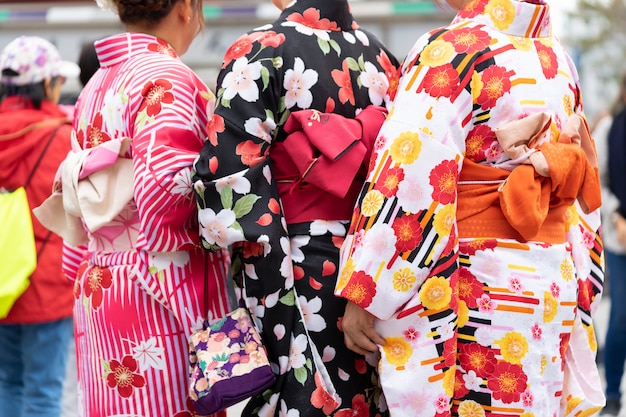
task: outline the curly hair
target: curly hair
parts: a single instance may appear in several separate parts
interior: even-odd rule
[[[117,7],[120,20],[125,24],[131,24],[144,22],[150,24],[156,24],[169,14],[173,7],[180,0],[114,0],[114,2]]]

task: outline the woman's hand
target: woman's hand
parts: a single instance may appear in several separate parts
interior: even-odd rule
[[[381,336],[377,334],[374,328],[374,323],[375,317],[367,311],[350,301],[348,301],[342,322],[345,344],[350,350],[363,355],[378,351],[378,345],[384,345],[385,341]]]
[[[617,231],[617,234],[618,240],[623,247],[626,247],[626,219],[620,215],[616,214],[614,223]]]

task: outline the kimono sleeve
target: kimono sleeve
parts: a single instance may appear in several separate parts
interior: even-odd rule
[[[421,38],[413,49],[417,53],[407,58],[396,97],[387,120],[381,128],[375,146],[375,163],[370,169],[367,180],[357,201],[349,235],[342,248],[341,259],[342,269],[335,293],[352,301],[384,321],[402,309],[405,304],[417,297],[427,309],[447,308],[451,301],[454,275],[458,274],[457,259],[456,204],[457,184],[465,147],[465,139],[471,127],[472,97],[468,87],[456,76],[457,70],[449,61],[425,66],[420,55],[428,44],[428,38]],[[450,75],[450,82],[442,89],[432,83],[433,75],[442,71]],[[440,296],[433,296],[441,289]]]

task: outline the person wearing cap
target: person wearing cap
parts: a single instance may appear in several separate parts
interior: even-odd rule
[[[13,306],[6,317],[0,321],[0,417],[59,417],[64,377],[73,327],[73,284],[64,274],[62,268],[62,239],[44,228],[33,215],[32,220],[38,257],[37,266],[30,279],[30,285]],[[0,189],[13,190],[24,185],[30,207],[37,207],[49,195],[57,168],[70,149],[71,125],[57,103],[65,78],[78,76],[79,69],[76,64],[62,60],[57,49],[45,39],[32,36],[22,36],[7,44],[0,55]]]

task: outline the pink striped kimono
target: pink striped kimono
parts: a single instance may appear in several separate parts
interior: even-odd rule
[[[205,254],[199,246],[196,207],[190,182],[192,165],[203,144],[208,113],[213,111],[213,95],[196,75],[180,61],[173,49],[163,41],[145,34],[125,33],[96,42],[101,67],[79,97],[74,128],[80,151],[87,154],[80,172],[97,170],[104,164],[100,144],[130,138],[130,149],[121,148],[119,156],[132,160],[132,175],[109,188],[104,198],[117,198],[123,189],[132,189],[132,198],[114,218],[95,230],[86,227],[88,240],[75,280],[75,326],[81,411],[83,416],[184,417],[197,415],[190,406],[187,391],[188,334],[201,324],[203,315],[203,287]],[[210,317],[222,317],[228,310],[227,270],[228,258],[222,252],[209,254]],[[75,263],[76,259],[66,255],[66,261]]]

